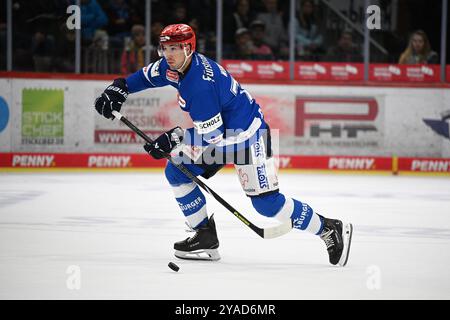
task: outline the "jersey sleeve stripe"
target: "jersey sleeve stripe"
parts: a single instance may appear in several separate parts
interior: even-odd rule
[[[261,126],[262,122],[260,118],[254,118],[253,122],[251,124],[248,129],[244,131],[239,133],[238,135],[234,136],[227,137],[218,142],[216,145],[220,147],[224,147],[228,145],[237,144],[238,144],[247,140],[251,138],[257,131]]]

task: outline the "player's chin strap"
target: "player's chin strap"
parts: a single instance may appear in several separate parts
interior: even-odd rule
[[[182,73],[182,71],[179,71],[183,69],[185,65],[188,61],[191,56],[192,56],[193,52],[191,49],[191,53],[188,55],[186,51],[187,48],[185,47],[183,47],[183,50],[185,57],[184,61],[182,65],[179,69],[175,69],[179,72]]]
[[[289,232],[293,227],[291,219],[277,226],[264,228],[258,227],[242,215],[214,191],[207,186],[204,182],[194,175],[184,166],[182,164],[175,161],[174,162],[169,153],[165,157],[169,161],[200,187],[207,192],[241,221],[261,237],[265,239],[276,238]],[[149,143],[153,142],[150,138],[127,119],[118,112],[112,110],[113,116],[121,121],[142,138]]]

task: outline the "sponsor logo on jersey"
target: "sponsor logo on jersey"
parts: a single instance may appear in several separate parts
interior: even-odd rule
[[[253,145],[254,149],[254,154],[256,158],[261,157],[264,155],[263,150],[262,144],[259,141],[257,142]]]
[[[308,205],[306,204],[302,204],[302,212],[301,212],[299,217],[294,219],[293,222],[294,226],[301,229],[302,226],[306,218],[306,217],[308,210]]]
[[[54,156],[52,155],[14,155],[12,159],[12,167],[51,167],[55,166],[54,160]]]
[[[172,81],[170,82],[178,83],[179,80],[179,76],[177,72],[169,70],[169,68],[168,70],[167,68],[166,75],[167,80]]]
[[[200,54],[199,55],[201,62],[204,67],[204,73],[202,79],[208,81],[214,81],[213,76],[214,78],[214,73],[211,65],[208,61],[206,57]]]
[[[221,114],[220,113],[209,119],[207,120],[202,122],[198,121],[194,121],[194,126],[198,133],[200,134],[204,134],[209,133],[219,128],[223,123],[221,116]]]
[[[182,211],[193,210],[203,205],[203,201],[201,197],[197,197],[195,200],[189,203],[184,204],[180,202],[177,203]]]
[[[263,164],[261,165],[256,167],[257,171],[258,180],[260,189],[264,189],[269,188],[269,186],[266,171],[265,164]]]
[[[246,173],[241,169],[239,169],[238,172],[239,179],[242,186],[245,191],[246,189],[247,183],[249,182],[249,178],[247,173]]]

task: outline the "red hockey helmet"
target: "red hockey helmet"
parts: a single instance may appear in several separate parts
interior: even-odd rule
[[[188,25],[184,24],[173,24],[165,27],[160,35],[160,45],[169,44],[181,44],[185,47],[190,44],[191,52],[194,52],[196,48],[196,38],[195,33],[192,28]]]

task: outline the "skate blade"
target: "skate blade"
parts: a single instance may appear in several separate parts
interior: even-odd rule
[[[346,265],[349,257],[349,255],[351,244],[352,239],[353,227],[351,223],[345,225],[343,232],[343,239],[344,245],[343,252],[340,259],[338,263],[342,267]]]
[[[175,253],[175,257],[180,258],[178,259],[193,260],[197,260],[216,261],[221,259],[220,255],[217,249],[203,249],[199,250],[188,252],[176,250]]]

